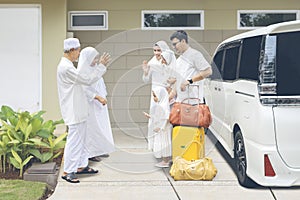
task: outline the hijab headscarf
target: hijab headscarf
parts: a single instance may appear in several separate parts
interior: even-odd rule
[[[95,57],[99,55],[99,53],[95,48],[91,47],[87,47],[83,49],[82,50],[80,53],[78,65],[77,69],[79,70],[79,73],[89,73],[90,70],[94,70],[93,69],[91,66],[92,63],[95,58]]]
[[[156,42],[154,45],[154,46],[158,46],[161,50],[161,51],[170,50],[170,49],[166,42],[161,40],[161,41]]]
[[[166,61],[167,65],[173,67],[174,64],[175,66],[176,62],[176,58],[173,51],[169,50],[166,50],[162,51],[161,55]]]
[[[155,103],[155,115],[154,117],[158,120],[169,119],[170,110],[169,99],[169,95],[165,87],[159,86],[154,88],[153,87],[153,91],[158,99],[158,102]]]

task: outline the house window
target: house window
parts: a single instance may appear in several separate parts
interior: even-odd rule
[[[107,11],[69,11],[68,16],[68,30],[72,31],[77,30],[106,30],[108,29],[107,20]]]
[[[198,10],[192,10],[170,11],[162,11],[164,10],[156,11],[151,11],[147,10],[149,11],[142,11],[142,26],[141,24],[142,29],[147,30],[159,30],[163,29],[172,30],[182,29],[189,30],[199,30],[204,29],[204,11]]]
[[[238,26],[237,24],[238,29],[251,29],[268,26],[269,25],[277,23],[291,21],[299,19],[299,11],[291,10],[269,10],[265,11],[261,10],[239,10],[238,13]]]

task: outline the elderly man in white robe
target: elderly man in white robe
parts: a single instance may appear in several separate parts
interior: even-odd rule
[[[58,93],[61,113],[65,123],[69,127],[66,145],[64,151],[64,172],[62,176],[63,179],[71,183],[78,183],[80,182],[75,174],[93,174],[99,171],[88,167],[88,155],[83,145],[83,141],[86,134],[86,122],[88,115],[88,103],[82,87],[84,85],[90,85],[100,79],[106,71],[106,66],[109,62],[110,56],[108,53],[101,56],[100,61],[101,64],[94,68],[94,70],[89,74],[79,73],[72,63],[78,59],[80,52],[80,41],[76,38],[69,38],[64,41],[64,54],[57,68],[57,79]]]

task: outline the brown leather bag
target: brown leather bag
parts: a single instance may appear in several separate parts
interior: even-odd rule
[[[171,110],[169,119],[171,124],[174,125],[181,125],[197,127],[201,127],[208,128],[212,122],[212,119],[209,107],[205,104],[201,103],[199,103],[200,100],[196,98],[187,98],[189,99],[185,99],[181,102],[175,102]],[[184,103],[187,100],[192,100],[194,99],[198,100],[198,104],[190,105],[192,104]]]

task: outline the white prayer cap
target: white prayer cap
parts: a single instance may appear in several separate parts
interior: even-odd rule
[[[78,39],[76,38],[67,38],[69,39],[65,39],[64,42],[64,51],[69,51],[71,49],[76,49],[80,47],[80,43]]]

